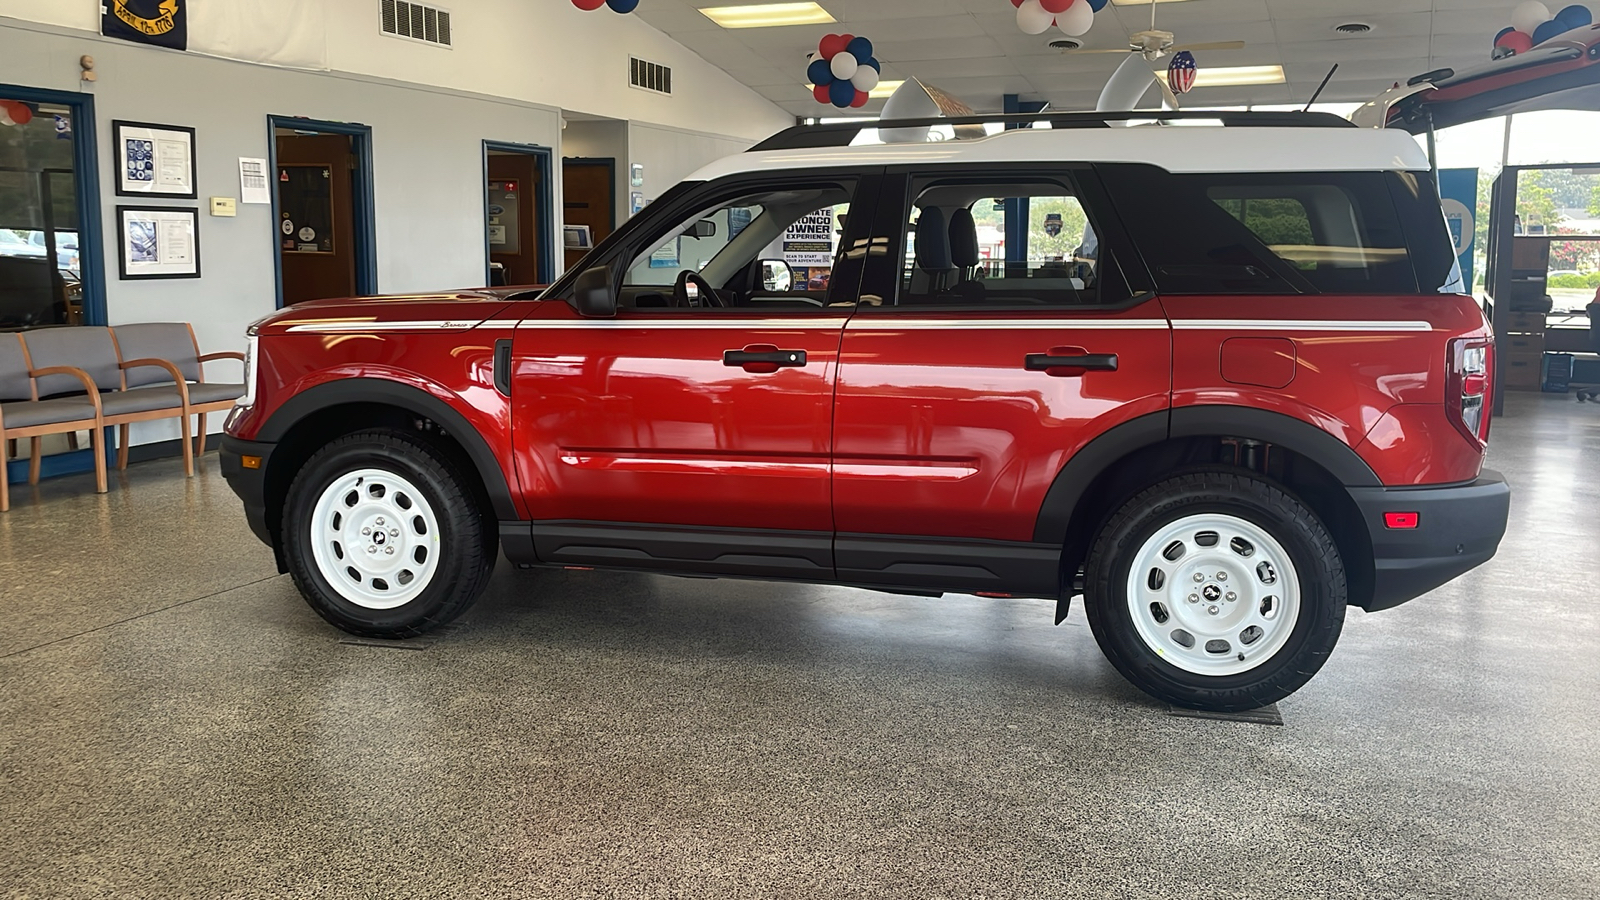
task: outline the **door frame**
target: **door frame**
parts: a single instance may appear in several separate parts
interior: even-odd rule
[[[536,260],[536,276],[540,283],[549,284],[554,276],[554,256],[561,246],[554,241],[553,202],[553,149],[541,145],[487,140],[483,140],[483,172],[485,221],[487,221],[489,166],[490,152],[510,153],[534,157],[542,183],[536,199],[536,217],[541,235]],[[492,280],[490,276],[491,249],[486,227],[484,237],[484,268],[486,286]]]
[[[373,172],[372,131],[371,126],[275,115],[268,115],[268,166],[271,185],[271,218],[276,308],[284,307],[281,239],[277,229],[280,215],[276,171],[278,166],[276,142],[278,128],[322,134],[345,135],[351,138],[351,149],[358,162],[358,171],[352,176],[353,196],[353,226],[355,233],[356,294],[366,296],[378,293]]]

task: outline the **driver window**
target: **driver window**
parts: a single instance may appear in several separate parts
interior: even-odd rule
[[[632,260],[620,292],[619,308],[675,308],[816,309],[827,305],[831,274],[849,215],[850,185],[825,184],[807,188],[761,191],[734,197],[678,223]]]

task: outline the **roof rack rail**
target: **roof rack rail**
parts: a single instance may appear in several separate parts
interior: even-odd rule
[[[1003,124],[1009,127],[1048,123],[1055,129],[1106,128],[1117,122],[1140,121],[1164,122],[1190,120],[1220,121],[1222,125],[1234,127],[1355,127],[1350,121],[1331,113],[1298,111],[1276,112],[1210,111],[1204,110],[1165,111],[1141,111],[1073,112],[1044,112],[1032,114],[1004,114],[889,120],[869,119],[813,125],[797,125],[776,134],[752,147],[748,152],[828,148],[849,146],[864,129],[887,128]]]

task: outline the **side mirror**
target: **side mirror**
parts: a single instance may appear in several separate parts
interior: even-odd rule
[[[704,239],[716,236],[717,232],[717,226],[715,220],[703,219],[698,221],[691,227],[687,236],[697,239]]]
[[[586,317],[608,318],[615,316],[617,308],[616,294],[613,289],[610,269],[606,266],[595,266],[582,272],[575,281],[573,293],[574,304],[579,314]]]
[[[761,260],[761,273],[762,289],[766,291],[784,293],[794,290],[793,269],[784,260]]]

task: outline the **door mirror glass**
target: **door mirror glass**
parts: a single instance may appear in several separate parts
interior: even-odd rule
[[[794,290],[793,279],[793,272],[789,265],[784,260],[761,260],[761,284],[764,291],[784,293]]]
[[[587,317],[611,317],[615,315],[617,306],[616,295],[612,285],[612,279],[609,267],[597,266],[586,270],[579,275],[574,284],[573,297],[575,307],[580,315]]]
[[[707,239],[717,236],[717,226],[716,222],[710,219],[703,219],[694,223],[687,236],[697,239]]]

